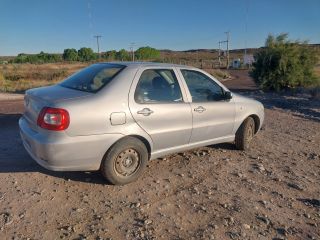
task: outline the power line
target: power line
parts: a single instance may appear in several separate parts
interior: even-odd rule
[[[100,58],[100,52],[99,39],[103,37],[101,35],[97,35],[93,37],[96,38],[97,44],[97,51]]]
[[[136,61],[135,60],[134,53],[134,49],[135,43],[133,42],[131,43],[130,44],[130,48],[132,56],[132,62]]]
[[[248,61],[247,60],[247,36],[248,22],[248,18],[249,4],[249,0],[246,0],[246,6],[245,21],[245,41],[244,56],[244,62]]]
[[[224,33],[227,35],[227,41],[226,39],[227,45],[227,69],[229,69],[230,60],[229,55],[229,47],[230,35],[230,31],[228,31]]]
[[[228,31],[224,33],[227,35],[227,40],[221,41],[218,42],[219,46],[219,50],[218,55],[219,53],[218,57],[219,61],[219,66],[221,66],[221,56],[220,58],[221,52],[221,45],[222,43],[226,43],[227,47],[227,65],[226,67],[228,70],[230,62],[229,51],[230,35],[230,31]]]

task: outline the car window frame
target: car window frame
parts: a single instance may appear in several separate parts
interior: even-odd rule
[[[186,103],[186,92],[182,81],[181,80],[179,73],[175,67],[152,66],[151,66],[149,67],[143,67],[139,69],[139,73],[135,76],[136,81],[132,88],[133,89],[132,98],[135,103],[135,104],[144,105],[149,105],[149,104],[153,105],[158,104],[158,105],[163,104],[169,105],[170,104],[179,104]],[[177,102],[171,101],[151,102],[146,102],[140,103],[142,102],[137,102],[135,98],[135,94],[140,81],[140,79],[142,75],[146,70],[167,70],[172,71],[178,83],[180,89],[182,100],[182,101]]]
[[[182,72],[183,70],[188,71],[199,73],[206,76],[207,77],[216,84],[222,89],[223,93],[228,92],[229,90],[217,80],[207,73],[198,69],[194,69],[184,68],[182,67],[178,69],[179,71],[180,76],[183,80],[185,88],[188,94],[188,101],[191,103],[215,103],[219,102],[226,101],[225,99],[208,101],[193,101],[193,99],[187,83],[184,77]]]

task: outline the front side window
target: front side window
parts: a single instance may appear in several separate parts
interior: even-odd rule
[[[93,93],[96,92],[108,84],[125,66],[121,65],[113,64],[94,64],[72,75],[65,80],[60,85],[64,87],[82,91],[91,92]]]
[[[191,70],[181,70],[181,72],[185,80],[189,90],[192,97],[192,101],[195,102],[203,102],[218,101],[224,99],[224,92],[222,88],[210,78],[204,74],[200,72]]]
[[[143,72],[140,77],[135,93],[135,101],[138,103],[159,103],[182,102],[182,96],[179,84],[177,79],[173,70],[167,69],[148,69]]]

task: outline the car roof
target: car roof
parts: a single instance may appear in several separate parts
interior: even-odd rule
[[[190,66],[175,64],[168,63],[150,62],[124,62],[118,61],[120,62],[100,62],[97,64],[110,64],[121,65],[129,67],[134,67],[138,68],[143,67],[175,67],[191,69],[197,69],[197,68]]]

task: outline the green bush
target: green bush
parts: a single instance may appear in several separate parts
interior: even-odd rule
[[[281,34],[277,36],[269,35],[266,41],[265,47],[254,55],[255,61],[253,65],[253,69],[251,73],[254,79],[260,87],[266,90],[273,90],[278,91],[284,89],[309,86],[315,84],[318,80],[314,74],[314,67],[317,62],[317,53],[307,46],[306,42],[293,42],[288,40],[288,34]]]
[[[160,57],[160,51],[154,48],[148,47],[142,47],[138,49],[137,50],[135,53],[136,58],[140,60],[156,59]]]
[[[62,59],[60,54],[52,54],[41,52],[38,54],[26,54],[22,53],[17,56],[13,61],[13,63],[31,63],[35,64],[42,63],[49,63],[60,62]]]
[[[116,59],[122,61],[127,61],[131,58],[130,57],[128,53],[125,49],[121,49],[120,51],[116,53]]]
[[[106,52],[105,52],[101,54],[101,56],[102,58],[107,60],[110,61],[116,60],[116,56],[117,52],[115,50],[111,50]]]
[[[79,60],[84,62],[87,61],[91,61],[97,58],[96,54],[95,54],[91,48],[88,48],[84,47],[78,50],[78,56]]]
[[[62,56],[65,61],[77,61],[78,59],[78,53],[76,49],[72,48],[70,49],[64,49],[63,56]]]

